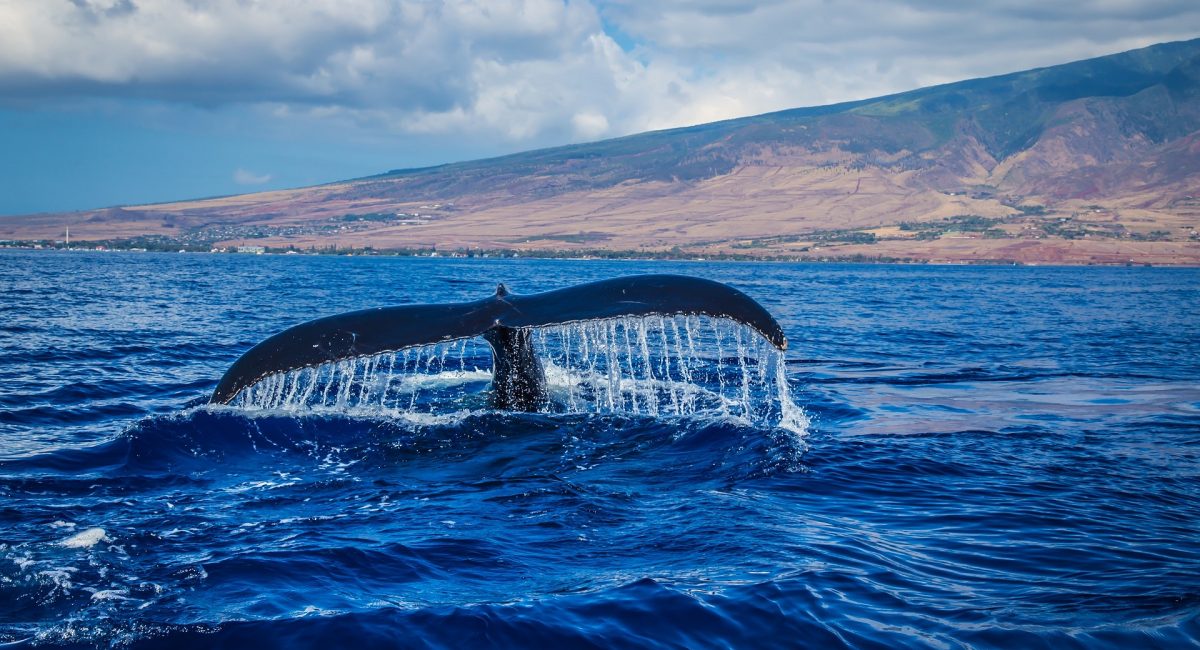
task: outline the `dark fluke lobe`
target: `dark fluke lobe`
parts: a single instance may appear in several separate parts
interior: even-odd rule
[[[239,358],[220,380],[210,402],[227,404],[243,389],[271,374],[467,337],[482,336],[491,346],[494,358],[492,405],[500,409],[533,410],[546,401],[543,368],[531,345],[530,328],[576,322],[634,316],[690,314],[729,318],[755,329],[781,351],[788,343],[778,323],[763,307],[742,292],[719,282],[677,275],[640,275],[595,282],[526,296],[512,294],[500,283],[494,295],[474,302],[425,305],[407,305],[355,311],[302,323],[264,340]]]

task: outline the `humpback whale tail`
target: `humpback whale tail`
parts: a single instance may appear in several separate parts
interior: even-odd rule
[[[322,318],[297,325],[265,339],[238,359],[220,380],[209,402],[226,405],[245,389],[271,375],[460,339],[482,337],[491,347],[494,363],[490,402],[494,408],[529,411],[541,408],[548,400],[545,370],[531,340],[534,328],[634,317],[706,316],[731,320],[754,330],[778,350],[785,350],[788,343],[780,326],[762,306],[738,290],[718,282],[678,275],[641,275],[600,281],[532,295],[512,295],[501,283],[493,296],[476,301],[450,304],[405,305],[362,310]]]

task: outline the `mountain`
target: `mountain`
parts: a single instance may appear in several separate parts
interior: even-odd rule
[[[0,218],[0,239],[58,239],[69,224],[73,240],[121,240],[197,246],[249,243],[272,246],[463,250],[599,251],[840,259],[1198,264],[1200,256],[1200,38],[1051,67],[936,86],[873,99],[775,113],[424,169],[396,170],[371,177],[306,188],[221,198],[60,214]]]

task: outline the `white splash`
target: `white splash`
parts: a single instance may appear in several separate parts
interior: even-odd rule
[[[75,535],[59,542],[59,545],[69,548],[89,548],[100,542],[110,543],[112,540],[108,537],[104,529],[96,527],[83,530]]]
[[[803,437],[810,423],[802,408],[792,401],[784,355],[754,329],[729,319],[681,315],[614,318],[532,328],[534,346],[543,363],[552,400],[545,412],[589,413],[675,417],[730,418],[756,426],[779,427]],[[455,340],[269,375],[239,393],[231,405],[250,412],[296,414],[327,413],[402,418],[421,425],[452,421],[487,407],[482,391],[491,379],[491,350],[481,338]]]
[[[95,591],[90,598],[97,601],[114,600],[119,600],[126,601],[134,599],[128,597],[129,591],[125,589],[111,589],[107,590]]]

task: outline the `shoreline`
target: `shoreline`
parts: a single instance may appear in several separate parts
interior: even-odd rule
[[[374,249],[306,250],[265,248],[260,252],[240,252],[233,250],[214,250],[125,247],[67,247],[60,245],[10,245],[0,245],[0,251],[25,251],[41,253],[195,254],[240,257],[271,256],[408,258],[417,259],[506,260],[520,259],[578,261],[782,263],[799,264],[851,264],[893,266],[991,267],[1070,268],[1164,268],[1191,269],[1200,268],[1200,263],[1157,264],[1149,262],[1034,262],[1006,259],[983,258],[966,260],[945,260],[918,258],[875,257],[860,255],[814,257],[796,256],[761,256],[721,253],[698,255],[665,251],[660,253],[622,250],[585,252],[506,249],[482,251],[456,250],[451,251],[390,249]]]

